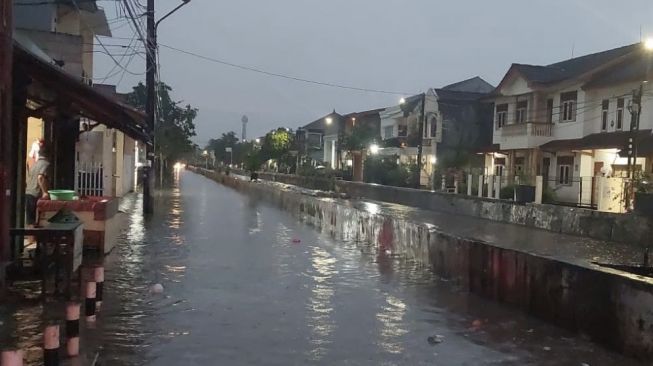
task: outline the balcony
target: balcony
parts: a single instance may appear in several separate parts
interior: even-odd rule
[[[496,131],[494,135],[494,143],[500,144],[501,149],[527,149],[537,147],[551,140],[552,132],[552,124],[548,123],[533,122],[507,125]]]
[[[548,123],[534,122],[528,122],[526,123],[514,124],[503,126],[501,132],[502,136],[506,137],[511,136],[527,136],[546,137],[550,137],[552,132],[552,124]]]

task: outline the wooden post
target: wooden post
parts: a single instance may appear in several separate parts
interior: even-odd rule
[[[4,267],[3,262],[10,260],[11,240],[9,236],[10,219],[13,215],[12,204],[15,193],[11,183],[15,176],[15,161],[12,157],[13,136],[12,109],[13,35],[12,12],[13,0],[0,0],[0,122],[0,288],[4,287]]]

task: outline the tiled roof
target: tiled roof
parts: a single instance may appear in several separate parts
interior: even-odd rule
[[[620,47],[600,52],[574,58],[544,66],[537,65],[517,64],[513,64],[513,67],[519,71],[528,81],[543,83],[552,83],[580,76],[605,64],[616,60],[631,53],[641,50],[641,43],[637,43]]]

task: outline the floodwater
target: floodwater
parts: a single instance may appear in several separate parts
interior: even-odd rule
[[[156,214],[145,222],[140,214],[140,201],[136,196],[124,201],[122,208],[129,215],[129,227],[106,262],[105,300],[94,330],[84,325],[83,340],[88,360],[96,357],[99,365],[577,365],[635,365],[639,363],[610,352],[578,336],[524,315],[518,311],[471,295],[434,276],[428,270],[402,258],[379,254],[366,244],[339,241],[298,221],[286,213],[189,172],[182,172],[175,188],[165,192],[156,200]],[[164,286],[163,294],[151,294],[149,288],[158,282]]]

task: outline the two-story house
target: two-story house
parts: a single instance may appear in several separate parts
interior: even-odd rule
[[[320,118],[297,129],[296,138],[298,144],[299,152],[303,160],[309,160],[312,165],[316,166],[323,165],[335,169],[339,167],[337,163],[338,159],[338,136],[339,126],[344,122],[344,117],[334,111]]]
[[[51,60],[69,75],[88,85],[93,85],[94,51],[97,36],[111,37],[111,31],[104,10],[98,6],[96,1],[65,1],[39,2],[16,0],[14,11],[16,29],[14,38],[32,52],[41,55],[42,59]],[[109,128],[100,121],[95,121],[82,117],[77,124],[77,130],[82,138],[76,140],[76,162],[75,189],[85,195],[121,196],[134,186],[130,182],[135,170],[133,163],[135,146],[134,141],[120,130]],[[27,145],[33,145],[40,139],[48,139],[46,121],[38,117],[29,117],[27,125]],[[115,87],[107,85],[98,85],[96,90],[118,103],[124,103],[115,91]],[[93,130],[86,131],[87,127]]]
[[[642,111],[639,132],[634,138],[641,145],[648,139],[652,127],[653,104],[646,94],[650,88],[646,81],[650,80],[651,54],[639,43],[571,59],[545,66],[517,64],[512,65],[488,101],[494,102],[494,127],[493,140],[495,151],[486,155],[486,174],[502,176],[508,184],[516,179],[532,181],[534,176],[541,175],[546,186],[553,191],[556,201],[582,206],[597,207],[597,176],[627,177],[628,161],[624,154],[630,133],[634,91],[643,86]],[[650,149],[640,149],[638,157],[632,164],[632,170],[651,170]]]
[[[491,133],[490,129],[492,117],[491,105],[483,100],[495,88],[480,77],[476,77],[439,88],[431,88],[424,94],[406,98],[398,105],[387,108],[381,112],[381,135],[384,142],[380,155],[398,155],[401,162],[414,164],[417,160],[418,144],[422,144],[422,168],[420,182],[421,186],[432,187],[439,177],[433,177],[438,168],[450,168],[469,169],[475,166],[482,166],[484,162],[474,162],[477,158],[476,151],[491,144]],[[423,123],[422,136],[419,136],[419,123]],[[420,113],[424,102],[424,118]]]

